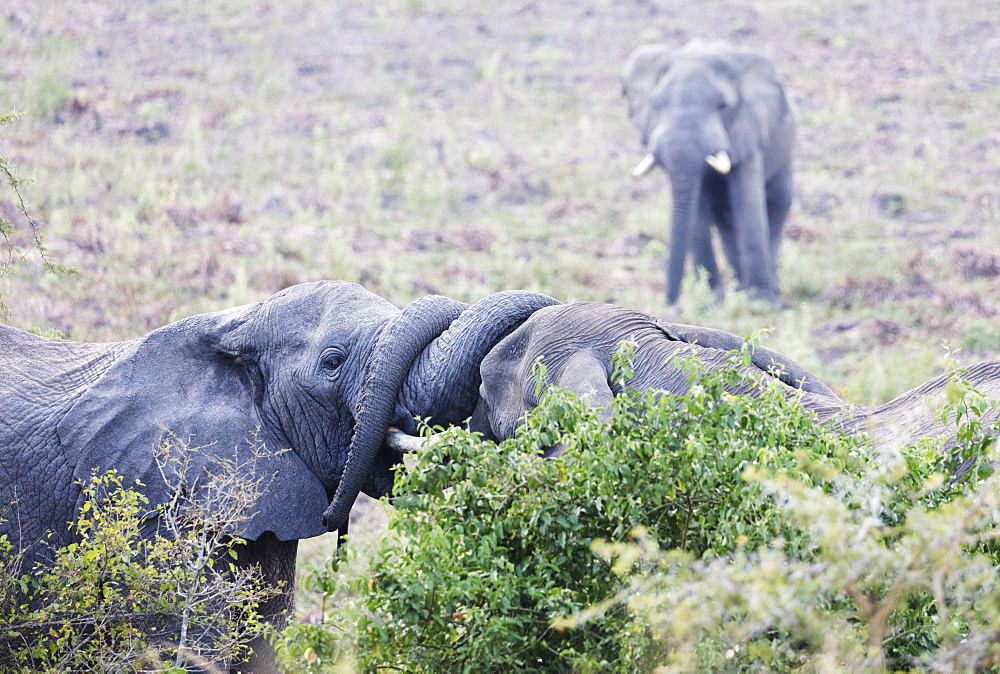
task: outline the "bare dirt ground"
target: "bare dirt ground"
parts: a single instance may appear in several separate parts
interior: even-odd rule
[[[22,190],[42,229],[52,258],[79,271],[66,279],[44,275],[34,259],[0,284],[14,312],[10,322],[83,340],[129,339],[184,316],[256,301],[290,284],[324,277],[356,281],[400,305],[432,291],[470,302],[507,287],[542,291],[565,301],[611,301],[675,319],[745,333],[770,327],[767,343],[813,369],[844,397],[861,403],[887,399],[941,371],[947,342],[964,364],[1000,355],[1000,7],[996,0],[768,1],[475,2],[398,0],[383,3],[165,0],[136,2],[39,0],[0,6],[0,108],[25,111],[22,120],[0,130],[0,150],[33,182]],[[720,38],[771,56],[800,110],[797,192],[780,265],[787,311],[750,310],[734,292],[716,306],[705,288],[687,286],[681,309],[668,311],[661,298],[670,201],[664,174],[633,183],[627,173],[642,154],[620,93],[619,72],[631,49],[652,40],[679,45],[694,37]],[[16,220],[14,194],[0,193],[0,210]]]
[[[835,381],[853,371],[851,352],[869,353],[907,342],[935,351],[942,340],[986,356],[1000,351],[1000,331],[995,320],[1000,282],[997,106],[1000,86],[997,5],[991,0],[950,7],[938,2],[847,3],[745,2],[510,3],[491,7],[419,1],[386,4],[289,2],[213,3],[34,3],[5,11],[2,104],[28,113],[3,138],[3,149],[35,183],[25,193],[42,222],[53,257],[80,270],[78,277],[57,281],[28,273],[6,283],[17,323],[57,330],[79,340],[133,337],[181,315],[258,299],[290,283],[321,277],[353,279],[401,304],[430,291],[473,300],[499,288],[528,287],[568,300],[614,301],[665,315],[661,292],[669,199],[664,175],[636,184],[625,176],[641,152],[621,101],[618,75],[628,51],[647,40],[680,44],[697,35],[725,39],[774,57],[801,111],[798,193],[781,270],[790,312],[748,316],[738,300],[719,308],[693,291],[678,318],[746,332],[773,326],[778,345],[805,342],[802,357]]]

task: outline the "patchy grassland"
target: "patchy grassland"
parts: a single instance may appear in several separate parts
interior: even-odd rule
[[[809,366],[846,398],[859,402],[883,401],[939,372],[948,342],[964,364],[1000,354],[1000,6],[995,2],[787,0],[594,2],[589,8],[566,0],[488,4],[426,0],[392,0],[383,3],[268,1],[119,3],[36,0],[0,12],[0,110],[23,110],[24,118],[1,131],[0,150],[34,181],[23,193],[42,224],[53,259],[80,270],[70,278],[52,278],[30,264],[0,287],[15,312],[11,322],[83,340],[127,339],[184,316],[258,300],[289,284],[320,278],[351,279],[401,305],[432,291],[471,302],[506,287],[537,290],[567,301],[611,301],[677,320],[741,333],[771,327],[767,343]],[[670,203],[664,174],[633,183],[627,172],[642,154],[620,97],[619,71],[630,50],[647,40],[681,44],[695,36],[726,39],[774,57],[798,105],[801,119],[796,198],[780,263],[787,311],[749,310],[735,292],[713,307],[706,287],[686,287],[684,308],[669,312],[661,300]],[[5,194],[0,209],[13,218],[13,194]]]

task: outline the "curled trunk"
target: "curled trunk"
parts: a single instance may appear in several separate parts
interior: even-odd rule
[[[460,314],[467,305],[441,296],[433,295],[415,301],[389,323],[379,336],[372,353],[367,373],[361,389],[355,420],[355,428],[345,467],[332,502],[324,514],[324,522],[330,531],[342,529],[359,492],[369,479],[376,456],[382,447],[388,427],[397,415],[397,402],[402,384],[416,359],[429,343],[440,335]]]
[[[398,420],[400,429],[411,434],[417,432],[414,416],[429,420],[434,425],[448,426],[462,424],[474,411],[481,381],[479,368],[484,357],[496,344],[519,326],[538,309],[560,303],[551,297],[526,291],[505,291],[492,294],[464,311],[452,325],[426,348],[414,365],[402,388],[401,403],[408,413]]]
[[[877,444],[890,442],[901,446],[913,443],[922,438],[944,437],[947,442],[954,442],[957,428],[951,416],[946,424],[938,423],[938,415],[933,404],[934,398],[943,399],[946,389],[954,377],[949,374],[943,374],[883,404],[871,406],[852,405],[845,403],[835,404],[829,400],[809,399],[803,403],[815,412],[821,421],[827,421],[850,433],[867,432]],[[977,363],[958,375],[979,393],[998,404],[987,409],[981,418],[983,428],[987,429],[1000,421],[1000,361],[995,360]]]

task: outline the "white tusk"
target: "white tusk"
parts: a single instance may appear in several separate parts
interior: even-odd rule
[[[645,156],[631,171],[631,176],[635,179],[643,178],[655,165],[656,161],[654,156],[650,153]]]
[[[394,427],[389,427],[386,434],[385,443],[389,448],[398,453],[403,454],[414,452],[428,445],[431,438],[421,437],[410,435]]]
[[[732,167],[730,158],[727,152],[723,150],[713,155],[709,155],[704,158],[708,165],[723,176],[729,173]]]

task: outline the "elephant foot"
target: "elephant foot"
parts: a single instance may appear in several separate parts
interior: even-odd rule
[[[751,304],[766,305],[768,309],[775,310],[781,310],[789,307],[783,302],[773,290],[751,287],[746,288],[741,288],[746,295]]]

